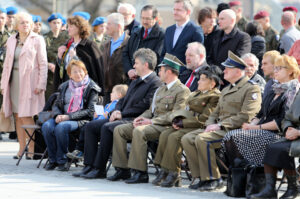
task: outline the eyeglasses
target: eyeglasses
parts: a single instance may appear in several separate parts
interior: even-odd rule
[[[284,68],[287,69],[287,67],[285,66],[278,66],[274,67],[274,72],[277,72]]]

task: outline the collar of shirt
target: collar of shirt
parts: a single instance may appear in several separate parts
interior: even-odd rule
[[[168,84],[167,85],[168,91],[177,81],[177,79],[173,81]]]
[[[152,72],[148,73],[150,74],[147,74],[140,78],[143,80],[147,78]]]
[[[184,28],[187,24],[189,21],[188,19],[185,23],[180,26],[176,23],[176,29],[180,28],[178,29],[184,29]]]
[[[231,84],[231,88],[235,87],[244,77],[241,78],[235,82],[236,83]]]
[[[111,44],[110,55],[112,55],[115,50],[121,45],[125,38],[125,31],[115,42],[112,38],[111,40]]]

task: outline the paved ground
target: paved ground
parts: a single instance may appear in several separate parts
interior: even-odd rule
[[[189,181],[184,179],[182,188],[168,188],[154,187],[151,183],[134,185],[128,185],[123,182],[112,182],[105,180],[95,179],[97,180],[88,180],[72,177],[71,174],[81,169],[80,168],[72,167],[69,172],[47,171],[42,168],[36,168],[38,161],[36,160],[22,160],[19,166],[16,166],[16,160],[11,159],[13,155],[15,155],[18,148],[18,143],[7,140],[7,136],[5,136],[4,141],[0,141],[0,199],[20,198],[41,199],[47,198],[56,199],[70,199],[87,199],[102,198],[112,199],[123,198],[121,199],[133,198],[154,199],[159,198],[186,199],[199,198],[216,199],[229,198],[224,195],[225,187],[217,192],[205,192],[193,191],[187,188]],[[111,167],[108,173],[108,176],[113,175],[114,171]],[[151,181],[154,177],[154,175],[150,175]]]

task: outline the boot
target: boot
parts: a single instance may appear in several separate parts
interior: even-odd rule
[[[297,198],[298,192],[297,181],[297,177],[295,176],[287,176],[289,175],[286,176],[288,183],[287,191],[279,198],[282,199],[292,199]]]
[[[266,184],[264,189],[259,193],[251,195],[250,198],[251,199],[266,199],[264,198],[273,199],[277,199],[277,193],[275,189],[276,181],[276,176],[269,173],[266,173],[265,176],[266,180]]]

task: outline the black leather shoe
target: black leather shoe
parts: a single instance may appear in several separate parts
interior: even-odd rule
[[[204,180],[204,184],[198,189],[201,191],[212,191],[223,188],[224,187],[224,183],[222,179],[220,177],[220,179],[205,181]]]
[[[86,174],[92,170],[92,167],[90,166],[86,166],[79,172],[73,173],[72,176],[76,177],[80,177],[82,175]]]
[[[188,188],[191,189],[196,190],[200,188],[202,185],[203,187],[203,185],[205,181],[202,181],[199,179],[198,183],[190,184]]]
[[[156,178],[152,181],[152,184],[156,186],[160,186],[161,182],[166,179],[166,178],[168,174],[168,172],[163,169],[162,168]]]
[[[176,172],[169,172],[168,176],[166,178],[161,184],[160,186],[163,187],[173,187],[175,185],[177,187],[181,187],[181,178],[180,174],[179,174]]]
[[[93,168],[95,169],[93,169],[89,172],[80,176],[81,177],[88,179],[95,179],[97,178],[102,179],[106,178],[106,171],[104,171],[104,172],[99,169]]]
[[[134,175],[129,179],[124,182],[128,184],[143,183],[148,183],[149,181],[149,177],[147,172],[140,171],[136,171]]]
[[[60,171],[68,171],[69,170],[68,163],[64,163],[66,164],[60,164],[57,166],[57,170]]]
[[[53,170],[57,167],[57,163],[48,163],[45,168],[47,170]]]
[[[112,181],[125,180],[130,178],[131,176],[130,169],[116,168],[116,171],[114,175],[107,178],[108,180]]]

